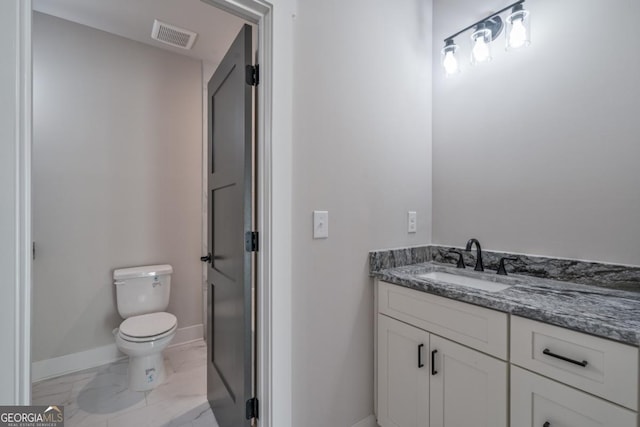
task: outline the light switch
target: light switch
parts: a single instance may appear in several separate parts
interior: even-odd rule
[[[408,221],[407,223],[408,225],[407,229],[408,233],[416,233],[417,231],[417,213],[414,211],[409,211],[408,214]]]
[[[328,211],[313,211],[313,239],[324,239],[329,237]]]

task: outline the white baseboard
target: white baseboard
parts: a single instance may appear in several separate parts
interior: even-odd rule
[[[126,356],[119,351],[114,343],[108,345],[84,351],[44,360],[32,363],[32,381],[35,382],[69,373],[83,370],[114,362]]]
[[[353,425],[352,427],[378,427],[378,425],[376,419],[373,414],[372,414]]]
[[[31,374],[33,382],[56,377],[66,374],[81,371],[117,361],[127,356],[119,351],[114,343],[107,345],[84,351],[44,360],[32,363],[32,367]],[[203,325],[201,324],[178,329],[174,338],[171,343],[171,347],[198,340],[203,338]]]
[[[203,339],[204,335],[204,328],[203,324],[196,325],[180,328],[176,332],[176,334],[169,347],[172,347],[190,342]]]

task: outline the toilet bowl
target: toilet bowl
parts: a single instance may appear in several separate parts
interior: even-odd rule
[[[114,283],[116,287],[117,307],[119,313],[124,320],[113,332],[118,349],[129,357],[129,389],[136,391],[147,391],[153,389],[164,381],[166,376],[162,352],[169,344],[175,335],[177,327],[177,318],[172,314],[164,311],[168,307],[172,269],[171,265],[145,266],[114,270]]]
[[[148,391],[163,383],[166,377],[162,352],[170,343],[174,337],[177,327],[177,320],[174,315],[164,312],[160,312],[131,317],[126,319],[114,332],[117,348],[129,357],[129,366],[128,371],[129,389],[135,391]]]

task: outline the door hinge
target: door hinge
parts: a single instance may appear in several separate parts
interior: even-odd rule
[[[247,65],[246,68],[246,83],[249,85],[253,86],[257,86],[259,83],[259,65],[251,66],[253,65]]]
[[[246,232],[245,239],[245,248],[247,252],[257,252],[259,249],[259,233],[256,231],[248,231],[250,232]]]
[[[249,420],[256,418],[255,419],[259,418],[259,403],[257,398],[252,398],[246,401],[246,419]]]

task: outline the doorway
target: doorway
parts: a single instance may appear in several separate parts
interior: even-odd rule
[[[261,208],[263,209],[258,209],[258,216],[259,214],[258,223],[264,224],[265,220],[268,225],[268,209]],[[270,130],[267,121],[262,121],[263,125],[258,132],[259,135],[267,135]],[[264,263],[264,260],[260,254],[257,263],[261,268],[263,272],[265,268],[268,269],[268,263]],[[265,13],[268,14],[269,10],[265,11],[259,12],[263,14],[261,15],[256,11],[254,17],[259,15],[260,17],[258,23],[265,19]],[[266,226],[261,237],[265,241],[264,239],[268,239],[268,231]],[[264,175],[258,177],[259,185],[264,185]],[[261,196],[261,202],[264,203],[266,198],[268,198],[268,194],[264,194],[266,195]],[[233,9],[235,6],[226,5],[226,9]],[[268,171],[268,168],[262,168],[261,171],[263,173]],[[268,162],[268,159],[263,158],[258,161]],[[264,112],[268,111],[268,107],[266,106],[263,113],[261,110],[261,114],[264,114]],[[263,65],[263,76],[265,76],[264,70],[268,69]],[[242,8],[242,13],[246,14],[247,10]],[[266,100],[264,96],[260,97],[261,100]],[[268,246],[265,246],[265,252],[268,251]],[[36,242],[36,252],[38,251],[38,247]],[[262,384],[266,384],[267,382],[263,380]],[[261,153],[258,153],[259,158]],[[225,1],[220,3],[226,3]],[[236,9],[236,13],[239,13]],[[39,96],[36,93],[35,96]],[[265,313],[266,311],[261,312]],[[37,236],[36,239],[37,242]]]

